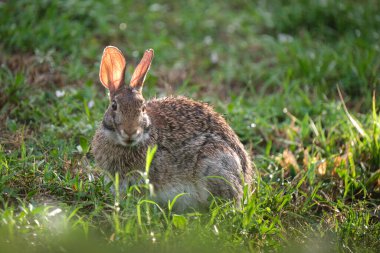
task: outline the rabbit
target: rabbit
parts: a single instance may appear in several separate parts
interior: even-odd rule
[[[97,166],[111,174],[118,172],[124,188],[128,185],[139,182],[141,175],[132,171],[145,172],[146,155],[148,147],[157,146],[157,150],[152,161],[149,172],[149,181],[153,185],[154,193],[153,198],[159,205],[165,205],[180,193],[185,193],[178,198],[174,206],[177,211],[182,211],[191,209],[196,210],[209,207],[211,197],[219,197],[224,199],[233,200],[238,203],[242,200],[244,183],[251,185],[253,173],[249,157],[238,137],[222,116],[215,112],[211,106],[182,96],[148,100],[144,99],[142,92],[145,79],[155,53],[152,49],[146,50],[140,62],[136,68],[128,85],[123,84],[126,68],[126,61],[121,51],[117,47],[109,46],[104,49],[101,62],[99,75],[101,83],[109,90],[109,98],[110,102],[102,121],[98,127],[92,141],[92,150]]]

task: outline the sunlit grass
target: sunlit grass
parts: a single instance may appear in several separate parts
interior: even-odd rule
[[[141,251],[186,252],[327,251],[354,251],[376,252],[380,245],[380,128],[379,99],[380,89],[379,4],[374,0],[360,1],[258,1],[254,3],[239,1],[212,4],[202,1],[163,3],[159,2],[101,1],[9,1],[0,3],[0,140],[0,252],[76,252],[120,252]],[[149,165],[154,156],[154,149],[147,157],[146,171],[141,173],[144,183],[119,192],[118,176],[104,174],[94,163],[90,150],[91,139],[108,103],[107,94],[96,80],[102,48],[110,44],[120,47],[127,56],[127,79],[145,48],[155,48],[156,55],[144,89],[145,98],[178,94],[211,103],[217,111],[224,115],[251,154],[257,176],[251,193],[246,187],[241,207],[219,199],[212,200],[208,211],[175,213],[175,199],[160,207],[151,197],[154,191],[149,183]]]

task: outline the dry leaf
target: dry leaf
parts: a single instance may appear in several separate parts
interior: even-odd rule
[[[326,174],[327,166],[327,162],[328,161],[324,160],[322,161],[321,161],[317,167],[317,174],[323,176]]]
[[[307,148],[305,148],[303,152],[304,155],[303,160],[303,168],[306,170],[308,166],[310,158],[309,156],[309,152]]]
[[[299,170],[300,170],[296,159],[294,155],[290,150],[287,149],[283,151],[282,158],[278,159],[278,161],[282,167],[286,169],[287,170],[289,170],[293,168],[296,171],[294,172],[299,172]]]
[[[115,233],[113,233],[110,237],[109,239],[112,243],[114,241],[115,237]]]

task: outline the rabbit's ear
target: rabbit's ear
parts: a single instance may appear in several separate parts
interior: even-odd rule
[[[140,62],[136,68],[132,76],[130,83],[130,87],[131,87],[139,91],[141,91],[142,88],[145,80],[145,78],[149,69],[154,56],[154,50],[152,49],[148,49],[150,50],[146,50]]]
[[[126,62],[124,57],[121,51],[117,48],[112,46],[107,46],[104,50],[101,62],[99,75],[101,83],[108,89],[109,89],[111,94],[118,89],[124,83],[124,79],[126,66]]]

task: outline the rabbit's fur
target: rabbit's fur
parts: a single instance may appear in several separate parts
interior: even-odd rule
[[[179,198],[174,206],[178,210],[207,207],[209,195],[240,201],[243,193],[243,181],[249,185],[252,180],[252,170],[249,158],[243,146],[234,132],[222,117],[206,104],[194,101],[184,97],[170,97],[145,101],[142,95],[142,89],[143,83],[153,57],[153,50],[147,50],[133,75],[129,86],[124,85],[125,60],[120,51],[113,47],[107,47],[103,54],[100,77],[102,82],[110,91],[110,105],[105,114],[102,122],[97,130],[92,142],[92,150],[98,166],[112,174],[118,172],[124,184],[135,183],[140,179],[139,174],[132,171],[144,171],[148,146],[158,146],[149,171],[149,179],[154,188],[155,200],[164,205],[180,193],[187,193]]]

